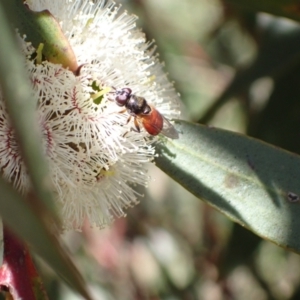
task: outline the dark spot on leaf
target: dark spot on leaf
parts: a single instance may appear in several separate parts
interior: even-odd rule
[[[292,192],[288,192],[287,195],[288,201],[293,203],[295,202],[299,202],[300,199],[298,195]]]
[[[236,176],[232,174],[228,174],[225,178],[224,183],[225,187],[228,188],[233,189],[231,188],[236,188],[239,184],[239,178]]]
[[[248,155],[247,156],[247,163],[252,170],[255,170],[255,166],[254,163]]]

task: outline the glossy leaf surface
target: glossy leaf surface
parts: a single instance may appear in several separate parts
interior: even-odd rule
[[[235,221],[246,227],[258,235],[279,245],[300,252],[300,207],[299,203],[300,187],[299,183],[300,173],[300,160],[298,156],[249,137],[215,128],[211,128],[181,121],[177,125],[177,130],[181,132],[179,140],[170,140],[164,145],[159,146],[161,154],[156,160],[157,166],[164,171],[193,194],[209,203]]]

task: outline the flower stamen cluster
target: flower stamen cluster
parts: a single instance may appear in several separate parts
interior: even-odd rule
[[[154,142],[160,138],[149,135],[144,129],[139,133],[132,131],[132,121],[128,122],[128,112],[117,105],[111,98],[116,88],[130,87],[135,93],[144,97],[168,118],[178,117],[178,97],[163,71],[162,67],[154,53],[154,48],[151,43],[146,43],[144,34],[134,28],[136,17],[123,13],[119,13],[119,8],[111,1],[98,0],[93,3],[86,1],[67,1],[31,0],[27,2],[31,10],[39,11],[47,8],[59,22],[64,33],[71,45],[81,67],[78,75],[59,65],[38,59],[37,50],[24,38],[20,38],[24,55],[26,59],[25,64],[32,82],[39,124],[43,135],[44,150],[49,164],[54,192],[61,211],[64,227],[81,229],[86,216],[93,225],[101,227],[111,222],[114,216],[120,217],[125,215],[124,209],[136,204],[140,196],[135,190],[136,185],[147,185],[149,178],[147,174],[147,166],[155,156]],[[4,101],[0,92],[0,164],[3,175],[11,181],[17,189],[25,193],[29,191],[30,185],[27,172],[19,151],[16,139],[5,108]]]

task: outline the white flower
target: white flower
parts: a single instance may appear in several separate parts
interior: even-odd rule
[[[134,28],[136,17],[120,12],[113,2],[101,0],[95,2],[62,0],[58,1],[42,0],[31,0],[27,2],[31,10],[37,11],[48,9],[58,21],[76,56],[79,65],[82,65],[79,76],[75,76],[72,72],[59,65],[44,61],[41,65],[29,58],[37,51],[31,46],[30,41],[21,39],[24,53],[26,57],[26,66],[30,75],[37,101],[37,111],[43,136],[45,153],[48,159],[56,198],[60,206],[64,227],[80,229],[86,216],[93,225],[101,227],[111,222],[114,216],[124,216],[124,209],[137,203],[139,195],[135,192],[135,185],[146,185],[149,180],[147,173],[147,164],[152,161],[155,154],[153,143],[160,138],[149,135],[144,129],[139,133],[131,130],[134,121],[127,122],[129,114],[112,101],[114,87],[118,89],[128,87],[136,94],[145,97],[149,103],[153,104],[161,114],[168,118],[175,118],[179,116],[178,97],[162,70],[162,66],[153,54],[154,48],[151,44],[145,42],[144,34]],[[26,192],[30,187],[28,176],[19,152],[15,136],[6,113],[3,100],[0,96],[0,165],[5,177],[10,179],[19,190]],[[103,90],[103,95],[96,95]]]

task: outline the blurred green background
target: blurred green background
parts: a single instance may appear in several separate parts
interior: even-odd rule
[[[127,218],[117,220],[111,227],[104,230],[93,229],[87,224],[82,233],[65,233],[65,239],[91,289],[95,294],[95,299],[109,300],[114,299],[164,299],[168,300],[187,299],[221,300],[226,299],[253,299],[257,300],[274,299],[300,299],[300,257],[255,236],[250,232],[235,224],[190,194],[153,166],[150,171],[153,179],[148,188],[140,191],[145,196],[139,205],[128,210]],[[235,8],[226,1],[208,0],[124,0],[121,7],[139,16],[138,27],[143,28],[148,40],[155,39],[161,59],[166,65],[166,70],[181,96],[183,111],[182,118],[247,134],[295,152],[300,153],[300,134],[298,129],[300,124],[300,27],[296,22],[262,13]],[[44,277],[48,287],[50,299],[80,299],[59,283],[51,273],[44,269]]]

